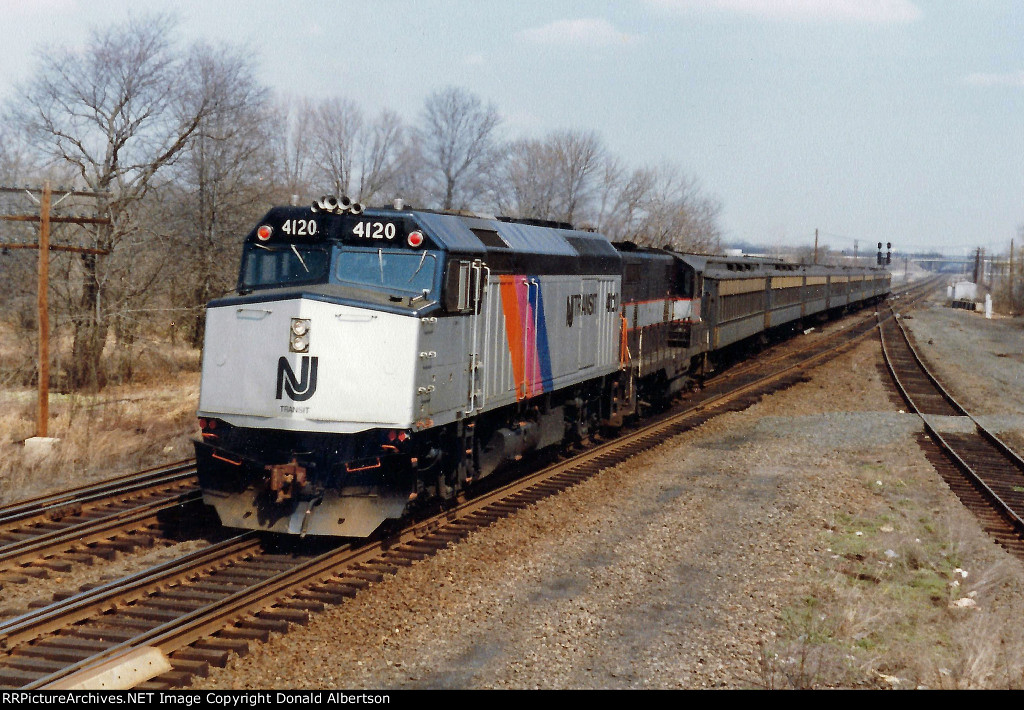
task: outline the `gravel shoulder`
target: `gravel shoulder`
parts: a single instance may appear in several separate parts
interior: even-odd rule
[[[923,307],[907,315],[903,322],[913,335],[919,351],[935,375],[966,408],[974,414],[989,415],[1024,415],[1024,319],[1003,317],[984,318],[984,314],[946,307],[943,299],[937,294]]]
[[[195,684],[202,688],[634,688],[859,687],[1005,687],[1012,682],[944,651],[969,646],[950,636],[959,633],[978,647],[989,637],[1006,649],[1018,649],[1006,622],[1001,633],[978,636],[1024,602],[1024,568],[990,541],[937,476],[914,441],[921,423],[892,403],[882,379],[877,343],[871,340],[815,372],[808,381],[677,437],[577,487],[500,522],[372,587],[343,605],[313,616],[309,626],[276,636]],[[918,579],[923,569],[938,580],[922,601],[891,597],[887,579],[905,567]],[[919,340],[943,328],[921,316],[913,318]],[[971,592],[976,607],[962,614],[947,603]],[[958,570],[945,564],[971,566],[975,576],[961,584]],[[809,646],[814,630],[825,630],[825,642]],[[922,647],[945,649],[923,658]],[[992,405],[992,413],[1019,413]]]

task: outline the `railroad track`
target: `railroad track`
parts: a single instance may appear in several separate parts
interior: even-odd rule
[[[935,378],[917,352],[910,337],[896,317],[884,321],[879,329],[884,357],[897,393],[910,409],[921,417],[926,432],[917,438],[927,457],[950,488],[981,522],[984,529],[1008,551],[1024,560],[1024,461],[993,432],[985,427],[962,406]]]
[[[305,540],[301,551],[280,550],[254,533],[241,535],[161,566],[78,593],[0,625],[0,685],[31,689],[73,687],[84,680],[92,688],[101,683],[103,669],[114,668],[121,687],[164,688],[186,686],[194,675],[204,675],[211,665],[224,665],[230,652],[245,653],[250,641],[307,621],[310,614],[344,601],[372,583],[546,497],[554,495],[724,412],[743,409],[767,394],[805,378],[806,371],[852,347],[876,327],[870,317],[799,349],[801,354],[787,352],[717,378],[678,407],[608,442],[594,443],[579,454],[508,482],[497,480],[493,488],[427,518],[409,521],[401,530],[364,543],[322,547],[314,554],[311,547],[326,544]]]
[[[28,524],[37,519],[47,519],[84,506],[103,503],[113,496],[122,496],[154,486],[165,485],[193,477],[195,472],[195,459],[188,459],[137,472],[126,474],[97,482],[0,506],[0,534],[13,526]]]
[[[49,576],[51,572],[68,572],[76,565],[91,565],[97,560],[110,560],[118,553],[148,547],[164,535],[162,521],[168,521],[174,513],[199,505],[201,499],[195,480],[195,466],[193,460],[174,463],[31,499],[0,507],[0,585],[25,582]]]

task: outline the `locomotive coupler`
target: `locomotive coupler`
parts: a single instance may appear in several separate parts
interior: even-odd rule
[[[307,469],[303,466],[299,465],[297,459],[293,458],[289,463],[268,466],[266,467],[270,474],[270,490],[276,493],[276,503],[282,503],[301,491],[307,481]]]

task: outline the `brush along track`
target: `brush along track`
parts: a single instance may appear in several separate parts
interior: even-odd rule
[[[170,521],[186,507],[199,505],[200,497],[196,484],[194,462],[184,461],[21,502],[0,508],[0,584],[21,583],[48,576],[51,571],[68,572],[77,564],[92,564],[97,559],[111,560],[117,553],[151,546],[156,539],[164,536],[162,521]]]
[[[921,416],[926,433],[918,438],[926,455],[950,488],[979,520],[986,531],[1003,547],[1024,560],[1024,461],[992,432],[984,427],[953,398],[930,372],[916,351],[910,338],[897,318],[891,318],[879,328],[884,357],[896,392],[910,408]]]
[[[799,363],[776,361],[771,372],[746,371],[742,377],[725,378],[698,394],[681,409],[573,457],[466,501],[433,517],[408,523],[401,532],[357,546],[326,549],[319,555],[309,554],[313,544],[306,540],[303,554],[286,554],[266,546],[253,534],[243,535],[177,562],[93,589],[0,625],[0,684],[28,688],[45,687],[71,674],[120,657],[142,647],[158,649],[170,659],[172,670],[139,687],[162,688],[186,685],[193,675],[206,673],[210,664],[223,665],[231,651],[245,653],[249,639],[266,639],[271,631],[286,631],[290,623],[304,623],[310,613],[341,602],[372,583],[496,521],[585,480],[723,412],[743,409],[767,394],[803,379],[806,370],[840,354],[875,327],[869,319],[858,329],[848,327],[832,338],[818,340]]]

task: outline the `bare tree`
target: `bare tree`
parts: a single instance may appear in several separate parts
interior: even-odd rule
[[[444,209],[464,209],[470,207],[486,190],[488,173],[494,165],[496,133],[501,119],[493,104],[486,105],[476,96],[462,89],[451,87],[433,93],[427,97],[417,133],[420,155],[425,168],[424,179],[427,191],[434,203]]]
[[[16,135],[10,127],[0,126],[0,184],[10,185],[23,182],[27,175],[34,170],[33,159],[28,149],[23,136]]]
[[[81,49],[39,52],[37,73],[22,87],[9,115],[23,128],[38,151],[54,163],[71,165],[84,187],[111,195],[99,205],[113,223],[96,228],[95,243],[100,249],[115,250],[124,239],[135,231],[131,209],[148,194],[155,174],[177,157],[210,108],[209,99],[201,94],[201,87],[182,85],[186,58],[167,39],[174,36],[172,20],[165,16],[131,19],[120,25],[94,31]],[[103,385],[100,363],[110,324],[107,302],[108,276],[96,255],[86,254],[80,258],[84,279],[75,320],[73,353],[69,374],[72,385]]]
[[[495,172],[495,183],[492,189],[500,212],[519,218],[555,219],[556,208],[555,195],[558,171],[550,146],[544,141],[532,139],[520,139],[506,145],[504,158]]]
[[[331,185],[331,191],[335,194],[352,196],[354,164],[356,160],[357,145],[361,138],[364,126],[364,119],[361,109],[351,99],[331,98],[323,101],[318,105],[312,115],[310,138],[313,144],[312,159],[318,169],[318,173]]]
[[[317,169],[317,175],[339,195],[346,195],[365,203],[378,198],[387,190],[395,188],[396,176],[402,165],[404,129],[398,115],[385,109],[373,122],[367,122],[360,108],[352,100],[335,98],[321,102],[313,114],[310,129],[313,148],[311,158]]]
[[[595,132],[589,131],[562,130],[554,133],[548,138],[558,171],[557,186],[557,198],[561,211],[559,219],[570,223],[582,212],[586,210],[597,188],[597,177],[604,160],[606,152],[602,142]]]
[[[6,382],[12,371],[25,385],[35,370],[31,363],[35,353],[36,343],[32,335],[35,329],[36,303],[36,262],[38,255],[30,251],[3,249],[0,253],[0,272],[3,278],[3,286],[0,290],[0,314],[17,330],[19,337],[11,340],[11,344],[19,349],[14,366],[0,368],[0,382]],[[26,182],[27,176],[35,170],[22,138],[9,128],[0,126],[0,185],[10,186]],[[0,222],[0,242],[32,242],[37,232],[37,227],[27,222]],[[9,214],[25,212],[26,195],[16,193],[0,193],[0,212]]]
[[[199,96],[212,97],[211,109],[202,119],[170,176],[174,181],[164,187],[165,218],[155,223],[169,227],[176,243],[175,257],[187,256],[191,268],[176,279],[175,292],[167,295],[175,307],[189,309],[186,333],[191,344],[198,347],[202,342],[205,322],[203,307],[211,297],[226,290],[237,276],[237,249],[260,211],[272,204],[275,186],[265,178],[273,173],[272,133],[276,124],[260,109],[268,103],[268,90],[256,81],[252,67],[239,48],[200,46],[193,51],[192,67]]]
[[[655,246],[668,246],[682,251],[711,252],[717,250],[720,233],[717,222],[721,207],[716,200],[704,196],[696,179],[686,175],[674,166],[664,165],[656,171],[654,185],[643,204],[645,214],[635,228],[635,238],[640,243]]]
[[[540,140],[528,139],[514,141],[506,146],[504,158],[495,172],[497,185],[493,187],[500,210],[516,216],[570,222],[591,218],[593,202],[599,191],[601,174],[606,152],[599,138],[592,132],[561,130],[552,133]]]
[[[613,240],[624,240],[634,238],[640,230],[640,225],[647,216],[646,208],[652,197],[657,180],[656,170],[646,167],[634,169],[630,172],[615,158],[610,158],[605,161],[602,173],[597,221],[599,230]]]
[[[598,190],[598,229],[613,240],[630,240],[644,245],[660,247],[667,246],[677,250],[711,253],[718,249],[721,232],[718,223],[721,206],[715,199],[704,195],[697,180],[671,165],[638,168],[627,174],[616,159],[605,159],[601,184]]]
[[[278,201],[288,202],[293,195],[308,201],[314,197],[314,175],[316,171],[312,136],[315,106],[309,99],[286,96],[277,100],[272,111],[274,126],[272,148],[276,157],[277,166],[275,172],[279,179],[275,181],[280,191]]]
[[[408,165],[406,139],[406,130],[398,114],[389,110],[385,110],[380,113],[375,121],[367,126],[363,132],[360,156],[358,199],[362,202],[369,204],[375,199],[379,200],[390,190],[393,194],[399,185],[399,175],[403,173]]]
[[[597,179],[596,197],[590,218],[592,222],[589,226],[593,227],[607,236],[614,239],[616,234],[613,229],[614,224],[621,218],[619,210],[619,203],[627,169],[621,159],[608,152],[601,166],[600,173]]]

